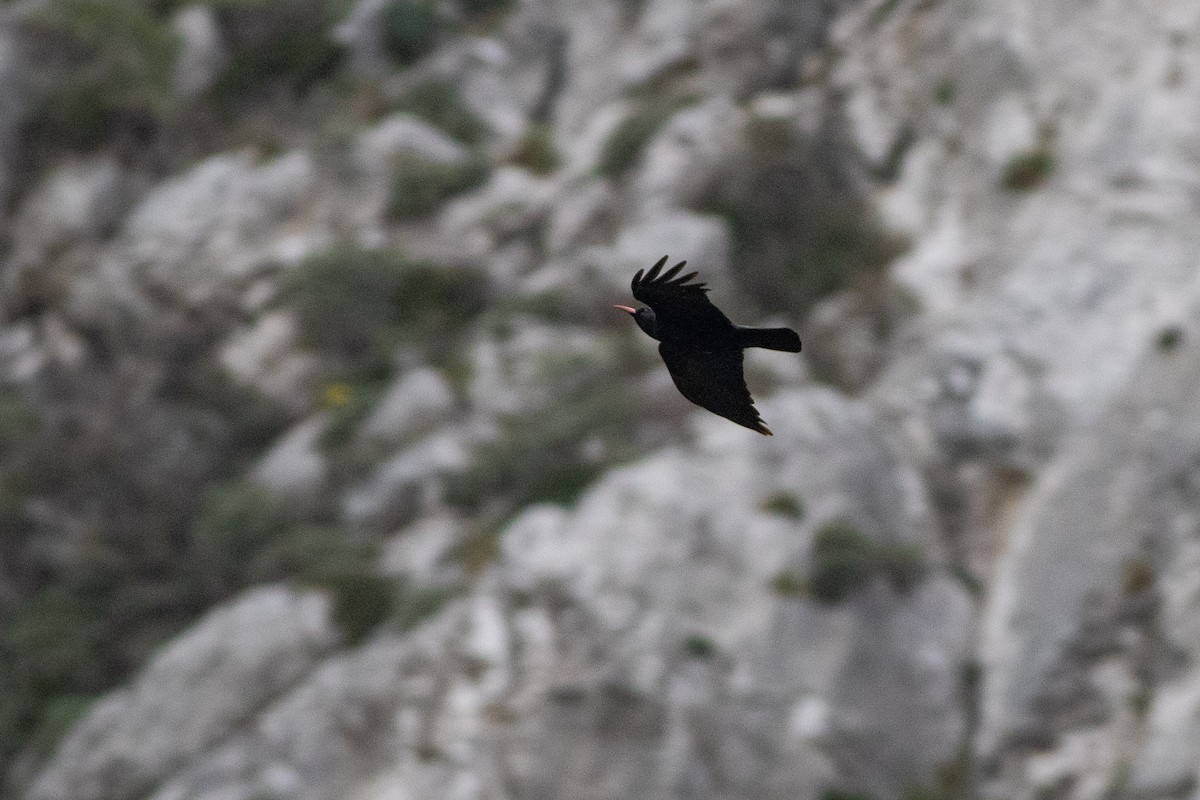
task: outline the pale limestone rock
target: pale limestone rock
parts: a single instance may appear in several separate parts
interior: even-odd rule
[[[181,47],[175,63],[173,81],[176,93],[187,99],[198,97],[209,89],[228,63],[228,55],[218,23],[214,9],[208,5],[196,4],[181,8],[172,20],[172,25],[181,41]]]
[[[452,164],[464,160],[468,153],[466,148],[435,126],[416,116],[408,113],[399,113],[388,117],[358,136],[355,147],[360,169],[367,174],[387,174],[391,166],[400,158],[411,158],[442,164]]]
[[[546,239],[546,250],[553,256],[570,252],[589,244],[598,244],[606,240],[611,229],[615,227],[617,208],[617,195],[606,181],[592,180],[566,192],[552,207],[548,216]]]
[[[328,477],[327,460],[320,446],[321,438],[329,426],[327,415],[319,414],[301,422],[282,435],[259,460],[247,476],[250,482],[273,493],[289,498],[298,503],[312,503],[326,485]]]
[[[116,228],[132,202],[135,192],[131,178],[114,157],[101,156],[68,160],[57,166],[30,191],[14,215],[11,254],[0,274],[0,310],[22,310],[27,306],[58,302],[77,278],[91,270],[98,244]]]
[[[1194,663],[1200,643],[1195,634],[1193,580],[1184,566],[1194,562],[1195,514],[1189,499],[1190,464],[1200,446],[1200,409],[1195,400],[1197,328],[1188,324],[1178,349],[1149,354],[1104,415],[1069,438],[1044,473],[1010,533],[991,590],[980,642],[983,683],[978,749],[989,768],[985,797],[1024,796],[1037,789],[1041,769],[1084,786],[1108,786],[1131,761],[1139,783],[1158,789],[1175,785],[1195,769],[1189,726],[1179,715],[1179,704],[1188,706],[1193,674],[1175,675],[1176,665]],[[1074,757],[1072,747],[1085,735],[1110,742],[1099,757]],[[1150,699],[1146,733],[1138,722],[1137,695]],[[1125,688],[1110,678],[1114,669],[1128,674]],[[1030,742],[1053,742],[1038,758]],[[1072,797],[1093,797],[1081,788]]]
[[[129,687],[106,696],[72,729],[27,795],[38,800],[114,800],[141,797],[164,780],[235,733],[250,718],[305,677],[330,650],[335,640],[328,616],[328,602],[321,595],[268,586],[215,610],[157,655]]]
[[[626,286],[636,269],[649,267],[663,255],[669,255],[672,260],[688,260],[691,267],[702,271],[703,280],[719,286],[730,274],[731,240],[727,225],[721,217],[682,211],[666,211],[661,213],[638,219],[623,227],[615,245],[611,267],[614,285]]]
[[[428,368],[419,368],[400,374],[361,426],[360,435],[366,439],[378,441],[402,441],[447,420],[454,407],[454,395],[447,381],[438,371]]]
[[[236,301],[265,271],[295,262],[302,254],[327,242],[322,226],[305,227],[317,175],[310,155],[295,151],[258,167],[249,153],[215,156],[148,193],[128,218],[114,244],[102,253],[94,269],[72,286],[72,302],[83,315],[104,315],[114,301],[149,314],[149,298],[160,304],[167,297],[186,306],[222,301]]]
[[[548,214],[555,195],[555,187],[551,181],[534,176],[524,170],[511,167],[501,167],[494,172],[485,186],[463,197],[451,201],[440,215],[439,227],[446,238],[467,240],[484,255],[494,250],[513,237],[527,232]]]
[[[264,395],[298,414],[311,406],[314,393],[314,382],[317,371],[315,357],[300,350],[298,345],[295,320],[291,314],[281,311],[266,313],[259,318],[252,327],[235,332],[221,349],[219,356],[222,365],[234,379],[245,385],[254,387]]]
[[[412,585],[420,586],[439,585],[452,585],[462,579],[461,570],[453,559],[454,549],[463,539],[464,522],[448,515],[423,517],[398,531],[386,545],[380,560],[380,570],[385,574],[395,576]]]
[[[440,492],[442,478],[448,473],[459,470],[469,463],[469,454],[462,436],[458,431],[438,431],[412,444],[387,460],[364,482],[350,489],[342,498],[344,513],[353,521],[378,521],[409,520],[419,513],[430,510],[435,504]]]
[[[745,113],[727,98],[718,96],[712,100],[680,111],[662,129],[647,146],[643,160],[643,167],[636,171],[633,192],[637,204],[634,210],[634,218],[651,215],[661,210],[695,207],[707,197],[728,161],[730,154],[737,151],[745,123]]]
[[[545,408],[554,399],[559,380],[563,377],[559,366],[583,359],[596,357],[600,337],[592,331],[579,327],[552,326],[524,318],[517,318],[512,322],[510,335],[490,339],[482,339],[474,343],[471,352],[471,381],[467,393],[472,409],[488,417],[534,411]]]

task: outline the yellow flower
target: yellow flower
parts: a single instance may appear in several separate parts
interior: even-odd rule
[[[325,385],[323,393],[323,406],[326,408],[340,408],[350,404],[352,397],[352,389],[348,384],[342,383],[333,383]]]

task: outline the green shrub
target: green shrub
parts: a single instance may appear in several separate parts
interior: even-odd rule
[[[460,0],[461,7],[466,14],[471,15],[480,15],[496,13],[509,10],[517,5],[515,0]]]
[[[496,505],[510,511],[538,501],[568,506],[606,468],[634,454],[638,419],[624,375],[637,360],[625,361],[626,354],[621,348],[602,345],[593,353],[578,353],[544,359],[542,366],[546,386],[554,387],[555,399],[546,407],[511,415],[500,421],[500,436],[476,449],[472,466],[447,478],[444,500],[450,505],[470,514]],[[603,454],[597,458],[586,458],[581,448],[586,439],[603,443]]]
[[[982,579],[977,576],[964,566],[956,566],[951,568],[950,575],[958,580],[962,586],[974,600],[982,602],[986,595],[986,588]]]
[[[209,487],[191,529],[192,543],[199,557],[198,570],[205,574],[208,581],[231,591],[244,584],[243,575],[260,552],[284,536],[295,522],[285,505],[276,497],[242,482],[234,481]]]
[[[808,591],[808,583],[803,574],[789,570],[782,570],[771,579],[770,586],[771,590],[782,597],[797,597],[806,595]]]
[[[406,589],[401,593],[395,618],[396,628],[401,631],[406,631],[415,627],[425,620],[437,614],[451,598],[450,590],[437,588],[420,588],[418,589]]]
[[[407,65],[416,61],[432,49],[436,40],[437,16],[434,3],[429,0],[393,0],[385,7],[382,18],[382,35],[385,48],[390,56],[400,65]]]
[[[833,603],[840,601],[865,583],[872,570],[875,554],[873,542],[857,529],[845,523],[835,522],[821,527],[815,535],[807,583],[811,596],[820,602]]]
[[[772,118],[753,118],[747,126],[745,150],[719,173],[697,210],[723,217],[731,233],[734,273],[744,278],[747,291],[766,309],[782,311],[793,317],[805,314],[817,301],[835,292],[866,285],[903,251],[904,241],[883,231],[858,193],[855,177],[843,174],[842,157],[825,139],[804,137],[789,122]]]
[[[553,127],[544,123],[533,123],[528,127],[517,148],[510,158],[510,163],[523,168],[536,175],[550,175],[562,166],[562,159],[554,143]]]
[[[923,548],[917,543],[890,543],[877,546],[875,558],[877,568],[888,580],[896,592],[905,593],[914,586],[924,577],[927,570],[927,563]]]
[[[696,633],[685,638],[682,644],[682,649],[685,655],[690,658],[700,660],[706,660],[713,657],[716,651],[716,647],[713,641],[708,637]]]
[[[473,145],[482,142],[489,132],[488,125],[470,109],[463,100],[456,85],[450,81],[432,80],[417,86],[403,96],[396,106],[396,110],[413,114],[429,122],[464,144]]]
[[[460,565],[468,578],[476,577],[499,557],[500,549],[499,531],[496,527],[484,524],[465,538],[454,549],[453,556]]]
[[[1040,145],[1030,150],[1013,156],[1003,170],[999,183],[1004,189],[1015,192],[1029,191],[1043,184],[1055,170],[1055,159],[1052,151],[1045,145]]]
[[[348,400],[329,409],[329,423],[321,437],[321,446],[327,450],[339,447],[349,442],[359,425],[370,414],[390,386],[385,374],[378,376],[366,376],[353,386],[347,386]]]
[[[80,694],[80,688],[102,686],[110,660],[105,657],[106,628],[100,610],[90,607],[82,593],[62,585],[50,585],[38,591],[15,608],[0,631],[0,695],[5,699],[0,705],[0,754],[11,753],[33,744],[42,752],[46,752],[83,710]]]
[[[197,557],[194,568],[220,581],[232,591],[258,583],[291,580],[321,584],[349,575],[367,574],[372,571],[378,548],[374,543],[334,526],[315,524],[304,520],[302,510],[278,497],[239,480],[212,485],[206,492],[199,512],[193,522],[191,534]]]
[[[180,41],[167,21],[154,18],[138,0],[52,0],[34,14],[31,21],[53,33],[67,48],[66,64],[50,67],[49,90],[31,112],[29,125],[30,141],[37,146],[49,144],[78,149],[93,149],[104,140],[113,112],[139,112],[155,117],[170,115],[175,107],[171,75]]]
[[[1182,328],[1176,325],[1171,325],[1163,328],[1158,334],[1155,341],[1157,348],[1163,352],[1170,352],[1178,348],[1183,339],[1183,332]]]
[[[824,203],[816,196],[795,199],[798,206],[785,210],[786,201],[775,205],[770,199],[770,191],[765,189],[763,194],[746,201],[723,200],[707,206],[705,210],[724,217],[732,234],[734,261],[747,275],[762,279],[751,287],[765,307],[803,314],[821,299],[842,290],[854,287],[862,275],[880,270],[904,249],[898,240],[883,233],[876,227],[865,207],[847,199],[831,199]],[[773,175],[764,172],[760,177],[764,186],[778,179],[782,185],[790,180],[785,171]]]
[[[253,4],[240,4],[229,9],[231,28],[267,29],[269,33],[242,44],[235,41],[229,61],[210,89],[208,95],[220,104],[230,106],[260,94],[270,86],[285,86],[303,92],[316,82],[334,77],[344,61],[345,50],[330,34],[340,10],[337,3],[324,6],[324,13],[314,13],[311,5],[302,3],[278,3],[270,7]]]
[[[332,619],[342,635],[342,644],[353,647],[395,613],[397,604],[395,581],[390,578],[358,572],[326,576],[321,583],[326,590],[330,592],[333,602]]]
[[[951,79],[947,78],[939,82],[935,88],[934,95],[934,99],[937,104],[945,106],[951,104],[955,98],[956,92],[955,84]]]
[[[19,682],[42,698],[70,691],[80,677],[94,676],[98,665],[97,653],[102,643],[102,629],[94,609],[88,608],[80,594],[62,585],[52,585],[41,590],[27,600],[9,624],[0,641],[0,652]]]
[[[38,748],[41,752],[48,753],[52,752],[54,747],[71,728],[78,721],[91,709],[97,699],[95,695],[66,693],[50,697],[39,710],[32,734]]]
[[[902,593],[908,591],[923,578],[928,568],[922,548],[914,543],[877,543],[849,524],[836,521],[822,526],[815,534],[807,576],[794,582],[795,592],[784,592],[775,587],[782,594],[805,592],[819,602],[830,604],[843,600],[873,577],[882,577],[890,583],[894,591]]]
[[[296,314],[301,341],[345,369],[344,379],[353,386],[387,378],[391,350],[402,343],[420,347],[436,361],[454,348],[455,330],[446,323],[465,323],[483,308],[486,298],[486,282],[475,273],[412,261],[395,250],[366,250],[352,246],[343,246],[309,257],[293,272],[283,295]]]
[[[292,419],[279,403],[265,396],[254,387],[243,384],[231,377],[223,365],[214,357],[208,357],[182,371],[176,390],[204,414],[219,417],[227,429],[228,442],[234,455],[255,458],[288,427]]]
[[[0,447],[6,448],[14,446],[18,441],[32,432],[38,423],[38,416],[36,412],[18,391],[12,390],[0,390]]]
[[[804,505],[800,498],[792,493],[782,491],[773,494],[764,499],[760,507],[762,511],[799,520],[804,518]]]
[[[821,800],[875,800],[870,796],[862,793],[839,791],[841,790],[826,789],[820,796]]]
[[[490,169],[483,158],[473,158],[461,163],[438,163],[416,158],[405,157],[396,164],[388,211],[393,218],[400,219],[417,216],[430,212],[455,195],[477,187],[486,181]]]
[[[637,163],[650,140],[679,109],[679,104],[646,102],[637,108],[615,128],[603,145],[597,165],[599,175],[616,179]]]
[[[280,534],[262,544],[245,566],[243,580],[247,585],[284,580],[319,583],[329,576],[371,572],[377,553],[377,545],[334,526],[304,523],[290,526]]]

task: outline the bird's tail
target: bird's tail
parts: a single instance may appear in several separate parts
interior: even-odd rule
[[[756,347],[787,352],[801,352],[801,341],[798,334],[794,330],[787,328],[760,328],[738,327],[738,333],[740,341],[742,347]]]

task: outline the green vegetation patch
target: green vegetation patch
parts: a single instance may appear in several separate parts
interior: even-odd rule
[[[954,101],[956,94],[956,86],[953,80],[946,78],[938,83],[934,91],[934,99],[937,104],[944,106],[949,105]]]
[[[33,743],[42,753],[48,753],[70,724],[85,711],[89,701],[80,691],[80,687],[103,685],[105,668],[104,639],[107,633],[100,613],[89,607],[80,593],[59,584],[42,588],[16,608],[0,631],[0,687],[5,699],[0,705],[0,754]]]
[[[625,375],[638,363],[622,344],[626,339],[602,340],[594,352],[557,355],[542,360],[543,383],[555,389],[555,399],[546,406],[501,419],[499,436],[476,449],[472,466],[447,478],[444,498],[449,505],[469,514],[491,507],[510,512],[532,503],[545,502],[568,506],[604,470],[636,453],[638,417]],[[591,455],[584,444],[593,442],[598,453]]]
[[[857,190],[857,179],[842,166],[846,157],[824,137],[805,137],[787,120],[753,117],[747,125],[744,150],[719,173],[697,210],[723,217],[731,233],[734,274],[743,278],[747,291],[764,309],[784,312],[793,317],[805,314],[819,300],[839,291],[867,286],[904,250],[904,241],[884,231]]]
[[[612,178],[618,178],[639,161],[645,148],[653,137],[680,110],[696,102],[696,98],[689,96],[674,98],[645,98],[636,105],[631,114],[616,127],[602,146],[596,169],[600,175]]]
[[[464,12],[469,15],[476,15],[493,14],[510,10],[516,6],[516,0],[458,0]]]
[[[205,582],[236,590],[259,583],[291,580],[325,586],[346,576],[370,576],[378,549],[375,543],[333,525],[323,525],[306,520],[303,511],[284,499],[237,480],[216,484],[207,490],[190,532],[194,556],[193,571]]]
[[[469,534],[455,547],[453,555],[468,578],[475,578],[500,556],[500,533],[497,527],[485,524]]]
[[[915,544],[877,543],[850,524],[838,520],[824,525],[815,533],[807,572],[787,569],[781,571],[770,580],[770,590],[781,597],[809,597],[821,603],[832,604],[844,600],[875,576],[886,578],[896,592],[906,592],[922,579],[927,569],[923,551]]]
[[[834,522],[821,527],[815,535],[807,584],[813,598],[824,603],[834,603],[843,599],[866,582],[872,570],[875,549],[872,541],[858,529],[846,523]]]
[[[544,176],[555,172],[562,166],[562,158],[554,142],[553,127],[546,123],[534,123],[529,126],[514,152],[509,158],[509,163],[525,169],[534,174]]]
[[[353,246],[343,246],[309,257],[293,271],[283,297],[296,314],[302,342],[341,367],[351,384],[380,379],[388,373],[391,350],[401,344],[422,348],[435,362],[454,346],[456,326],[463,326],[483,309],[486,301],[486,282],[481,276],[469,271],[412,261],[396,250],[368,250]]]
[[[482,142],[489,133],[489,127],[463,100],[457,86],[450,81],[432,80],[415,87],[402,97],[395,107],[397,111],[406,112],[422,118],[464,144],[473,145]]]
[[[773,577],[770,582],[770,587],[773,592],[783,597],[799,597],[808,594],[808,580],[802,573],[792,570],[782,570]]]
[[[382,34],[384,46],[389,56],[402,66],[412,64],[432,49],[436,41],[437,27],[437,16],[435,4],[429,0],[393,0],[385,6],[382,16]]]
[[[706,660],[712,658],[716,652],[716,646],[712,639],[706,636],[699,634],[693,634],[686,637],[682,643],[682,651],[686,657],[699,660]]]
[[[0,390],[0,447],[13,447],[19,440],[33,432],[38,423],[38,416],[33,408],[17,390]]]
[[[193,540],[215,568],[221,573],[238,573],[268,544],[287,534],[294,521],[284,501],[270,494],[241,482],[232,482],[227,484],[214,486],[207,492],[192,527]]]
[[[452,597],[451,590],[443,588],[426,587],[422,588],[407,588],[401,592],[394,617],[396,628],[401,631],[406,631],[411,629],[440,612]]]
[[[143,3],[132,0],[52,0],[32,15],[31,24],[44,28],[65,47],[64,61],[52,64],[46,74],[49,89],[29,115],[29,140],[37,146],[49,144],[76,149],[93,149],[103,141],[114,113],[138,112],[155,118],[169,115],[175,107],[171,76],[180,43],[168,21],[154,17]]]
[[[486,158],[474,157],[460,163],[440,163],[413,157],[403,157],[394,166],[395,171],[388,209],[389,214],[396,219],[410,218],[431,212],[452,197],[482,185],[488,177],[489,169]]]
[[[224,27],[230,33],[231,53],[228,63],[209,90],[209,96],[219,104],[229,108],[260,96],[272,87],[287,87],[296,91],[305,91],[315,83],[335,76],[341,68],[345,54],[344,47],[332,37],[332,30],[348,6],[343,2],[316,4],[291,0],[271,3],[235,3],[218,10]]]
[[[1156,572],[1153,564],[1143,558],[1134,558],[1126,561],[1122,568],[1121,579],[1121,592],[1126,595],[1138,595],[1152,588],[1156,582]]]
[[[761,502],[760,509],[766,513],[787,517],[797,520],[803,519],[805,512],[803,501],[793,493],[781,491],[770,495]]]
[[[1171,325],[1160,330],[1155,340],[1156,347],[1162,352],[1171,352],[1177,349],[1183,340],[1183,331],[1181,327],[1177,325]]]
[[[1013,156],[1004,168],[1000,180],[1001,187],[1011,192],[1028,192],[1044,184],[1055,170],[1056,162],[1053,152],[1046,143],[1027,151]]]
[[[342,635],[343,646],[354,646],[395,614],[398,606],[397,587],[394,579],[364,572],[352,572],[325,576],[320,585],[329,592],[332,598],[332,620]]]

